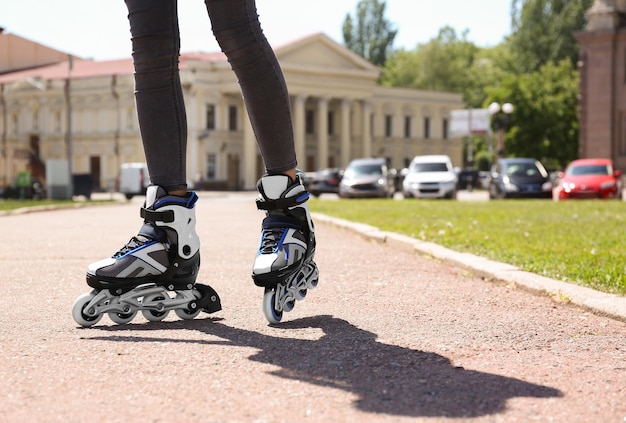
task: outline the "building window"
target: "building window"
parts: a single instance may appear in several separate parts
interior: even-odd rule
[[[448,129],[449,123],[447,118],[444,118],[442,122],[442,137],[443,139],[447,139],[449,138]]]
[[[216,164],[217,162],[216,155],[212,153],[208,153],[210,154],[207,154],[207,161],[206,166],[207,164],[206,176],[208,180],[214,180],[216,177]]]
[[[334,113],[331,111],[329,111],[328,114],[328,122],[327,120],[328,128],[328,134],[331,135],[334,133]]]
[[[431,133],[430,123],[430,119],[429,117],[425,117],[424,119],[423,132],[423,138],[426,139],[430,139]]]
[[[305,115],[305,130],[306,134],[314,134],[315,132],[315,112],[312,110],[306,110]]]
[[[238,129],[237,108],[237,106],[231,105],[228,110],[229,110],[229,130],[232,131],[237,131]]]
[[[33,111],[33,128],[35,131],[39,131],[39,112],[37,109]]]
[[[206,124],[205,129],[212,130],[216,129],[216,112],[215,105],[213,104],[207,104],[206,107]]]
[[[620,144],[619,142],[620,150],[620,155],[625,156],[626,156],[626,112],[622,112],[621,114],[621,118],[620,123],[621,123],[620,134]]]
[[[18,134],[19,130],[19,120],[18,113],[17,115],[16,113],[12,115],[12,122],[13,130],[13,134]]]
[[[137,116],[133,107],[128,107],[126,110],[126,129],[130,131],[134,128],[133,124],[137,118]]]
[[[54,114],[54,120],[53,118],[54,124],[54,133],[58,134],[59,133],[61,132],[61,112],[59,111],[55,111]]]
[[[385,115],[385,136],[388,137],[392,137],[393,134],[392,127],[393,120],[391,115]]]
[[[405,116],[404,123],[404,137],[407,138],[411,138],[411,117],[409,116]]]

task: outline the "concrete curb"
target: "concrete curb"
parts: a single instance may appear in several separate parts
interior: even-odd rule
[[[440,260],[449,262],[467,269],[487,280],[512,284],[536,295],[548,295],[558,301],[574,304],[597,314],[626,322],[626,297],[601,292],[588,288],[556,280],[539,275],[524,271],[514,266],[489,260],[469,253],[459,253],[433,243],[421,241],[411,237],[395,233],[386,232],[369,225],[353,222],[313,212],[314,221],[349,230],[362,236],[366,239],[410,252],[428,255]]]

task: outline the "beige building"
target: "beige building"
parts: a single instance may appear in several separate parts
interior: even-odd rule
[[[461,94],[383,87],[377,84],[380,69],[323,34],[315,34],[275,49],[285,75],[291,97],[296,148],[300,168],[308,172],[327,167],[345,167],[352,158],[375,156],[388,158],[392,167],[401,168],[414,156],[420,154],[449,154],[455,166],[462,166],[462,139],[450,137],[448,131],[450,111],[464,108]],[[113,189],[120,165],[125,162],[145,161],[139,133],[133,94],[132,60],[98,61],[52,57],[52,64],[40,66],[45,61],[43,56],[21,60],[20,68],[37,67],[0,74],[0,97],[2,138],[0,172],[4,184],[11,181],[18,172],[29,167],[37,174],[47,160],[62,160],[71,155],[71,172],[77,174],[91,174],[98,189]],[[180,66],[188,119],[188,179],[195,181],[201,180],[205,188],[252,189],[263,172],[262,162],[235,77],[222,53],[187,53],[181,55]],[[0,56],[0,69],[9,65]],[[4,45],[2,40],[11,34],[0,34],[0,45]]]

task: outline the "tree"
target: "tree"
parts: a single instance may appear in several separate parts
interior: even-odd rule
[[[563,60],[557,64],[549,63],[543,66],[536,72],[520,75],[511,74],[504,79],[499,87],[488,88],[489,101],[510,102],[515,105],[511,125],[507,131],[505,143],[507,156],[524,157],[533,157],[543,160],[549,167],[561,168],[578,156],[578,126],[577,113],[578,73],[568,60]]]
[[[390,22],[384,16],[386,5],[385,1],[373,0],[361,0],[357,5],[356,15],[353,19],[348,13],[343,24],[343,30],[344,44],[351,50],[355,52],[375,65],[382,66],[386,61],[388,55],[392,48],[397,31]]]
[[[593,5],[593,0],[512,0],[512,33],[508,39],[508,44],[518,59],[516,61],[519,73],[536,71],[542,66],[551,61],[556,63],[563,59],[568,59],[574,67],[578,60],[578,45],[574,37],[574,33],[584,28],[585,22],[585,12]]]
[[[481,107],[486,97],[485,87],[497,83],[503,75],[499,64],[509,51],[501,47],[486,49],[479,48],[467,39],[467,31],[458,36],[453,28],[447,26],[441,28],[437,36],[425,44],[417,45],[415,49],[410,51],[401,49],[393,52],[388,59],[384,66],[381,81],[382,85],[440,91],[455,92],[463,93],[463,98],[468,107]]]

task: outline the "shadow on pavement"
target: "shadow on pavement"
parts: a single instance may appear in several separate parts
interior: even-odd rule
[[[228,326],[214,319],[168,322],[157,324],[100,327],[95,328],[110,331],[180,329],[195,330],[224,339],[203,341],[125,336],[89,337],[84,339],[132,342],[197,342],[214,345],[250,347],[261,350],[249,358],[252,360],[277,366],[281,369],[272,373],[276,376],[344,390],[357,395],[356,408],[365,412],[404,416],[453,417],[475,417],[500,413],[506,409],[506,400],[516,397],[531,397],[540,398],[561,397],[562,393],[557,389],[533,384],[517,379],[456,367],[442,355],[376,342],[376,334],[358,328],[344,320],[328,316],[317,316],[283,323],[275,328],[283,331],[308,328],[320,328],[325,334],[318,340],[307,340],[270,336]]]

